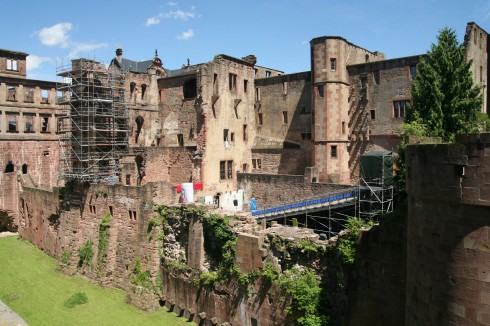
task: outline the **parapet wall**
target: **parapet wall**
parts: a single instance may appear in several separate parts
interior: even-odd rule
[[[407,227],[407,266],[406,325],[490,325],[490,241],[489,237],[490,197],[490,134],[458,136],[455,144],[425,145],[409,145],[406,152],[407,166],[408,216]]]

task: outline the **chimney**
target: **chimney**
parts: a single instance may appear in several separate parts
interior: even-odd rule
[[[118,61],[121,62],[122,62],[122,56],[123,52],[122,48],[117,48],[116,51],[116,56]]]

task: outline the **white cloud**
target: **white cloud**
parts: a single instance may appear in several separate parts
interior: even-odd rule
[[[159,16],[161,18],[172,18],[178,20],[186,21],[191,18],[194,18],[196,15],[194,11],[194,6],[193,8],[192,6],[191,11],[183,11],[179,9],[180,10],[170,11],[165,13],[161,13]]]
[[[29,55],[27,58],[27,73],[30,74],[30,73],[38,68],[40,68],[43,63],[48,63],[53,64],[55,60],[49,57],[44,57],[33,55]]]
[[[59,23],[49,27],[43,28],[35,33],[38,37],[41,43],[48,46],[56,46],[67,47],[69,43],[69,37],[68,33],[72,28],[72,23]]]
[[[185,31],[181,34],[176,37],[178,39],[183,40],[187,40],[191,39],[194,35],[194,31],[192,29],[188,29],[190,30]]]
[[[148,17],[146,24],[144,25],[148,26],[155,25],[160,23],[160,19],[156,17],[150,17],[149,19]]]
[[[77,45],[76,43],[70,52],[69,51],[68,57],[72,59],[80,56],[80,54],[86,57],[90,55],[86,52],[89,52],[99,48],[106,48],[108,44],[104,43],[77,43]],[[86,53],[81,53],[84,52]]]
[[[166,3],[170,6],[177,6],[177,2],[170,2],[172,1]]]

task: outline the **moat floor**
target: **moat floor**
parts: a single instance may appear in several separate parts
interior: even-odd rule
[[[28,324],[24,320],[1,301],[0,302],[0,325],[3,326],[27,326]]]
[[[141,311],[130,305],[125,303],[125,291],[114,288],[102,288],[94,285],[88,280],[73,276],[67,276],[59,272],[56,268],[56,260],[42,252],[29,242],[19,239],[15,236],[0,237],[0,299],[12,310],[24,319],[24,323],[19,325],[27,325],[26,321],[30,326],[45,325],[147,325],[191,326],[195,324],[189,323],[164,309],[151,313]],[[76,293],[85,293],[88,298],[88,302],[71,308],[65,307],[65,302]],[[10,324],[0,318],[0,326],[9,325],[18,325],[18,323]],[[6,321],[11,316],[8,312],[5,317]]]

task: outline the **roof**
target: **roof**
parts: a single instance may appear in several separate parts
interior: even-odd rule
[[[13,55],[24,56],[28,56],[29,54],[24,52],[8,50],[9,49],[0,49],[0,53],[7,53]]]
[[[120,68],[124,71],[139,72],[144,73],[142,72],[146,72],[153,62],[153,60],[137,61],[124,58],[123,58],[121,63],[116,57],[111,60],[111,65],[114,63]]]

